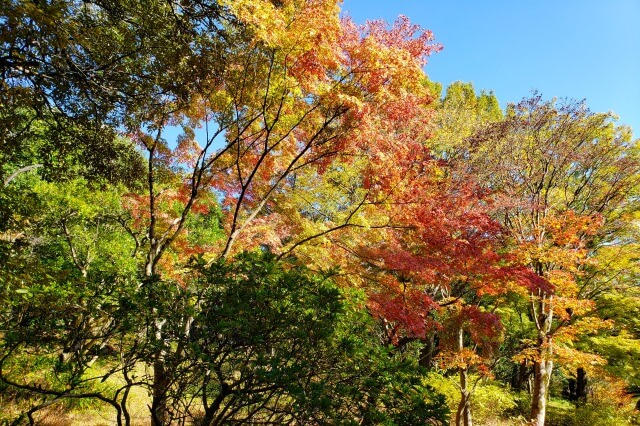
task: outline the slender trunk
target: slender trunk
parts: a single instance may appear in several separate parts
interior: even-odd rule
[[[531,414],[530,418],[536,426],[544,426],[546,411],[546,404],[548,396],[548,391],[553,365],[553,361],[549,360],[543,360],[534,363],[534,377],[533,392]]]
[[[167,414],[167,401],[168,375],[165,369],[164,358],[157,358],[154,362],[153,369],[154,374],[153,379],[153,386],[152,405],[151,409],[152,413],[151,424],[153,426],[163,426],[168,423]]]
[[[459,378],[460,400],[456,414],[456,426],[472,426],[471,403],[471,392],[468,385],[468,372],[467,368],[461,368],[458,369],[459,373]],[[464,347],[464,332],[461,327],[458,332],[458,348],[461,352]]]
[[[547,412],[547,400],[549,396],[549,383],[551,383],[551,374],[553,371],[553,354],[551,337],[548,334],[551,328],[551,310],[549,310],[549,315],[545,317],[540,329],[538,341],[539,354],[537,359],[533,362],[533,395],[531,401],[531,414],[530,419],[534,425],[540,426],[544,426],[544,422]]]
[[[537,357],[533,362],[534,366],[533,377],[532,398],[530,419],[533,425],[540,426],[544,426],[546,414],[546,405],[548,397],[549,386],[553,368],[553,355],[552,334],[554,299],[553,295],[539,293],[537,300],[532,297],[532,312],[538,332],[538,339],[537,346],[538,352]],[[538,275],[542,276],[542,269],[537,270]]]
[[[164,344],[164,336],[163,327],[166,320],[156,317],[154,320],[154,337],[157,348],[154,353],[153,364],[152,398],[151,415],[151,426],[163,426],[169,423],[167,400],[167,396],[170,384],[170,376],[166,364],[166,350]]]
[[[152,402],[151,407],[151,426],[164,426],[167,422],[167,402],[166,398],[168,389],[168,377],[165,365],[166,354],[164,349],[162,328],[164,323],[156,314],[152,326],[154,327],[153,337],[157,346],[153,358]],[[145,276],[147,280],[151,281],[156,274],[156,269],[158,250],[158,242],[156,232],[156,197],[154,185],[155,181],[154,156],[157,144],[161,134],[159,130],[155,143],[149,149],[148,172],[149,218],[150,219],[148,231],[149,247],[145,267]],[[149,297],[154,301],[156,294],[156,289],[152,287],[149,290]]]
[[[467,369],[459,368],[460,386],[460,400],[456,414],[456,426],[472,426],[471,399],[471,394],[468,388],[468,374]]]
[[[152,401],[151,412],[151,426],[163,426],[169,424],[170,421],[168,413],[167,398],[170,382],[170,376],[167,370],[166,361],[166,352],[164,344],[163,331],[163,327],[166,320],[156,317],[154,320],[154,326],[155,342],[158,346],[154,353],[153,366]]]
[[[424,341],[423,345],[420,349],[419,361],[419,365],[429,370],[431,370],[434,366],[434,357],[436,350],[435,334],[433,334]]]
[[[168,424],[167,405],[167,395],[169,384],[169,377],[165,364],[166,352],[164,348],[163,330],[164,322],[156,313],[153,323],[153,337],[157,346],[153,358],[152,402],[151,405],[151,426],[163,426]],[[156,272],[155,268],[156,262],[154,255],[157,250],[153,233],[150,232],[152,237],[146,264],[145,269],[146,279],[151,280]],[[156,289],[152,286],[149,291],[149,297],[153,300],[156,296]]]
[[[513,390],[520,391],[524,390],[530,373],[530,369],[524,361],[518,364],[514,364],[512,372],[511,382],[511,386]]]
[[[586,371],[582,368],[578,368],[576,378],[576,385],[575,396],[578,401],[586,402],[587,396],[587,378]]]

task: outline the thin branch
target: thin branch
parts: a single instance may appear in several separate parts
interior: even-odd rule
[[[44,166],[41,164],[35,164],[27,166],[26,166],[19,169],[14,172],[10,175],[4,180],[3,185],[6,186],[12,181],[19,175],[26,172],[39,168]]]

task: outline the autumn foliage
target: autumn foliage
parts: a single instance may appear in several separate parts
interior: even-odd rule
[[[154,426],[194,422],[210,425],[246,422],[273,424],[429,424],[448,421],[450,409],[457,424],[471,425],[482,389],[501,389],[515,414],[519,390],[530,393],[531,411],[517,414],[543,426],[549,401],[563,386],[577,413],[606,386],[616,391],[618,408],[630,402],[624,386],[640,379],[625,366],[636,365],[637,336],[637,268],[640,152],[627,127],[616,126],[611,115],[591,113],[582,102],[545,101],[537,94],[503,110],[492,92],[478,95],[470,84],[454,83],[445,92],[425,74],[428,58],[442,49],[432,33],[401,15],[395,22],[369,21],[361,25],[342,14],[336,0],[219,0],[151,1],[144,7],[117,2],[13,1],[1,6],[1,66],[0,143],[0,281],[4,308],[0,313],[0,383],[17,409],[13,421],[34,421],[62,401],[102,401],[116,424],[132,424],[131,394],[147,394],[143,409]],[[445,401],[437,377],[454,387],[454,400]],[[587,376],[595,391],[587,397]]]

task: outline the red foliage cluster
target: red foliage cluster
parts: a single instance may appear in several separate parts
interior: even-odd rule
[[[440,325],[431,314],[433,310],[437,310],[439,306],[432,298],[422,291],[415,289],[400,288],[396,283],[388,283],[388,287],[382,291],[371,295],[368,306],[372,315],[385,320],[387,336],[392,344],[396,345],[402,337],[424,339],[428,333],[439,329]]]

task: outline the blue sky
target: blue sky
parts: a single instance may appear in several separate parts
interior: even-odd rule
[[[493,90],[503,106],[510,102],[517,102],[536,88],[544,97],[584,99],[592,111],[614,111],[620,118],[618,123],[631,125],[636,137],[640,137],[640,0],[489,0],[344,0],[342,9],[360,24],[369,19],[384,19],[391,22],[400,14],[408,16],[413,22],[433,31],[436,38],[446,48],[431,58],[425,69],[430,78],[445,85],[458,80],[473,82],[476,89]]]

